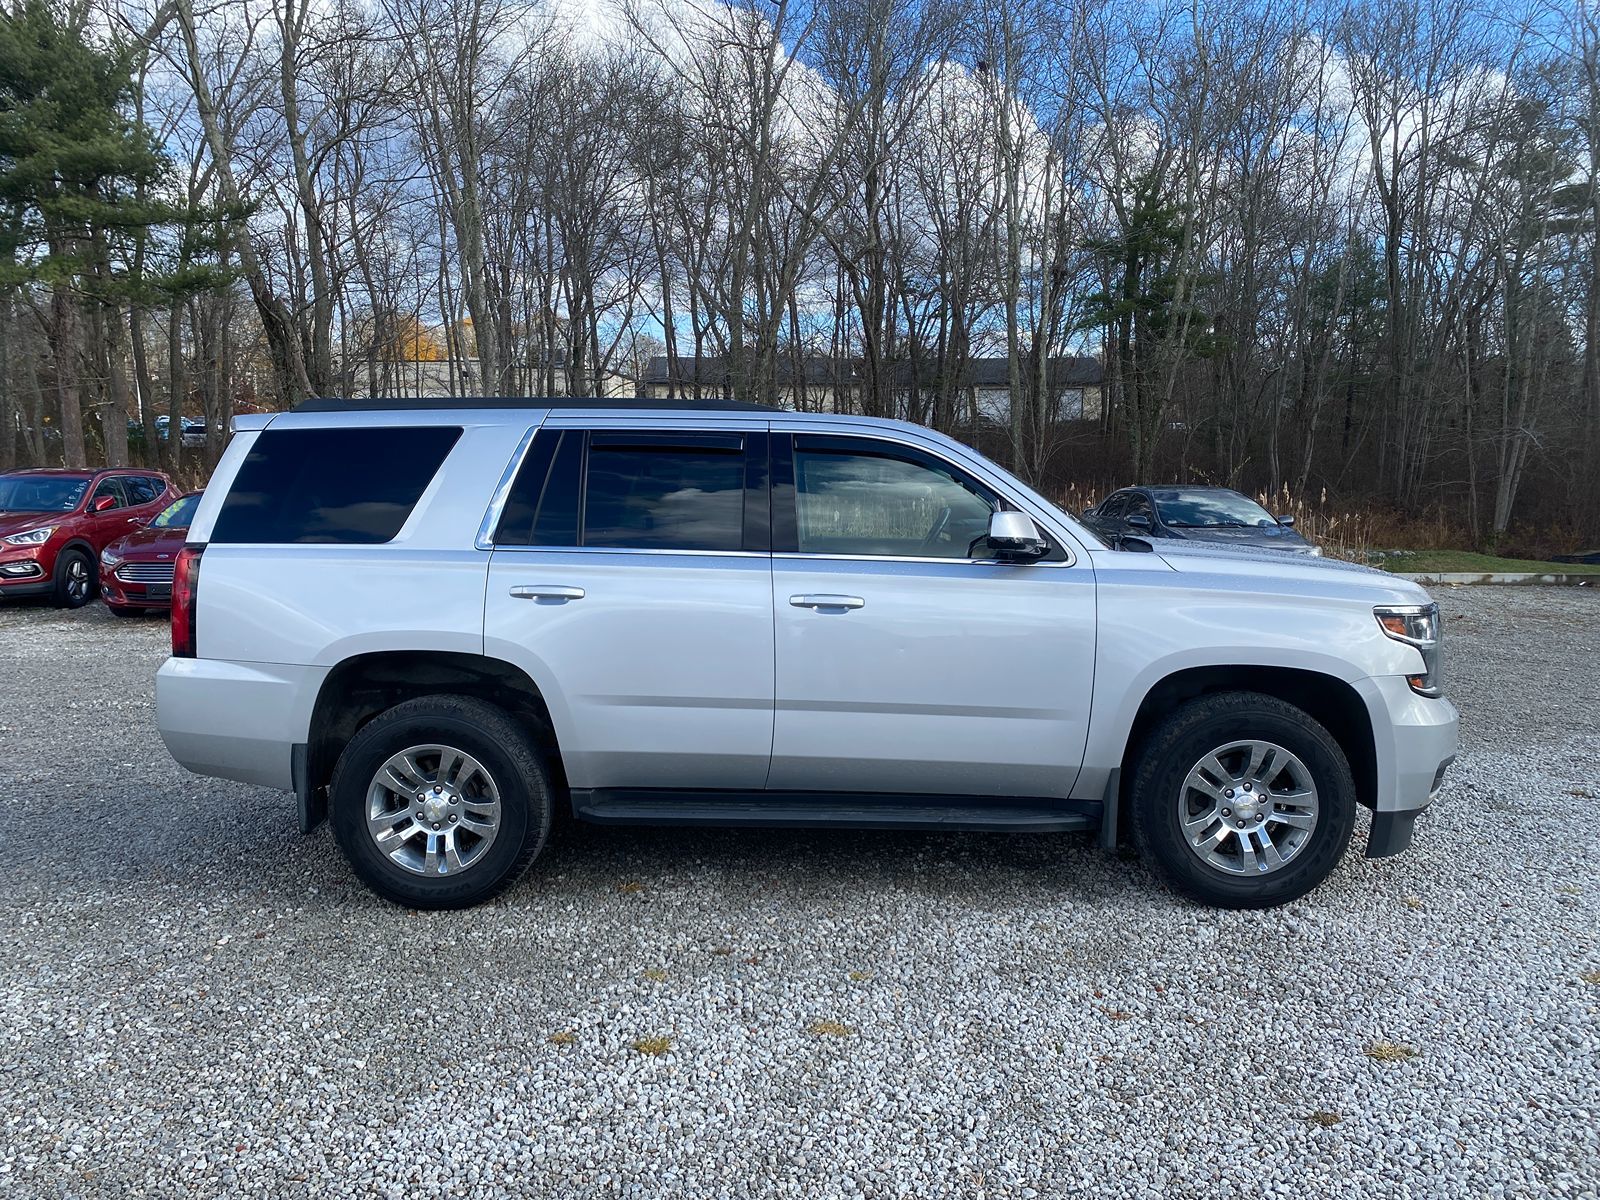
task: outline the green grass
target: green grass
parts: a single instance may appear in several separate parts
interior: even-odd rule
[[[1600,565],[1588,564],[1556,563],[1545,561],[1506,558],[1466,551],[1450,550],[1425,550],[1404,554],[1392,554],[1374,564],[1390,571],[1412,573],[1443,572],[1493,573],[1583,574],[1600,575]]]

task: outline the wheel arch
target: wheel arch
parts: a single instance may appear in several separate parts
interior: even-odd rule
[[[1349,762],[1359,804],[1374,809],[1378,792],[1377,752],[1371,713],[1357,689],[1340,677],[1309,669],[1259,665],[1210,665],[1185,668],[1166,675],[1146,690],[1127,735],[1121,758],[1122,815],[1126,820],[1128,792],[1135,774],[1136,759],[1149,733],[1158,721],[1177,706],[1203,695],[1232,691],[1261,692],[1297,706],[1323,725],[1339,744]]]
[[[566,777],[548,705],[536,683],[522,669],[500,659],[454,651],[370,651],[341,660],[325,675],[312,708],[305,758],[305,785],[310,797],[318,798],[315,818],[302,824],[315,824],[326,808],[321,801],[340,754],[353,736],[374,717],[403,701],[430,695],[450,694],[471,696],[506,710],[530,730],[550,770],[552,784],[565,793]]]

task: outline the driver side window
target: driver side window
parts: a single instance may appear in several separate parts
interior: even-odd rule
[[[829,445],[830,438],[796,438],[794,455],[797,550],[803,554],[968,559],[974,541],[985,536],[997,501],[972,482],[913,453],[901,451],[891,443],[875,445],[858,438]]]
[[[104,497],[110,496],[114,503],[104,509],[125,507],[125,502],[119,481],[113,477],[104,480],[98,485],[90,502],[90,511],[103,511],[97,507],[102,503]]]

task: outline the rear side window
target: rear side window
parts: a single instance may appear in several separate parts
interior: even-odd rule
[[[673,433],[565,430],[539,433],[515,482],[494,539],[497,545],[723,551],[746,549],[746,497],[752,486],[743,433]]]
[[[121,479],[130,506],[137,506],[154,503],[161,494],[162,489],[155,480],[145,477],[128,476]]]
[[[460,427],[413,427],[268,430],[260,434],[248,453],[219,512],[211,537],[213,543],[318,543],[373,544],[387,542],[397,534],[462,432]]]

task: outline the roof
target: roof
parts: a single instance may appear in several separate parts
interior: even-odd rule
[[[143,474],[151,474],[151,470],[134,467],[115,467],[51,468],[20,468],[2,473],[7,476],[27,475],[32,476],[48,476],[78,478],[88,478],[103,474],[125,472]]]
[[[649,359],[639,382],[646,385],[698,384],[720,388],[729,378],[724,356],[679,356],[675,361],[676,371],[671,370],[674,361],[659,355]],[[1050,358],[1048,368],[1051,384],[1063,387],[1098,386],[1103,380],[1103,366],[1097,358],[1082,356]],[[859,360],[808,355],[801,361],[801,374],[807,384],[830,385],[836,381],[857,382],[861,379]],[[1006,357],[991,356],[968,359],[962,382],[978,387],[992,388],[1009,387],[1009,363]],[[895,386],[907,388],[920,381],[922,386],[930,386],[940,377],[936,362],[922,362],[916,371],[911,362],[902,360],[888,365]],[[781,356],[776,366],[779,385],[793,384],[797,379],[791,356]]]
[[[637,408],[641,410],[682,412],[729,411],[770,412],[776,410],[764,405],[715,399],[670,401],[585,397],[527,397],[337,398],[328,397],[309,399],[296,406],[293,411],[299,413],[329,413],[363,411],[424,411],[458,409],[515,409],[610,410]]]

